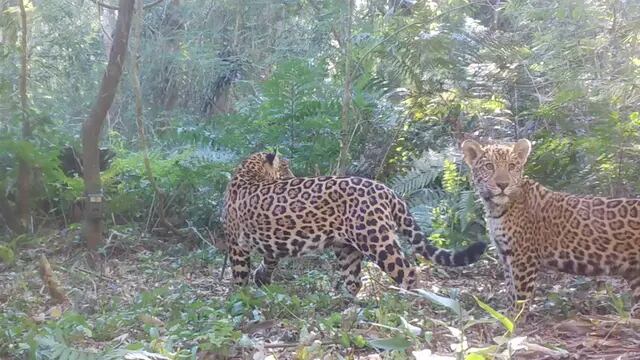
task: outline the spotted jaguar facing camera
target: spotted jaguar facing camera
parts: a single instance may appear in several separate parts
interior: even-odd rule
[[[635,303],[631,312],[633,317],[640,318],[640,199],[593,197],[583,197],[550,190],[523,175],[524,166],[532,149],[529,140],[523,139],[512,145],[491,145],[483,146],[472,140],[465,141],[462,146],[465,161],[471,169],[473,185],[484,204],[489,234],[495,244],[503,266],[513,311],[516,300],[532,300],[537,273],[543,266],[563,272],[582,275],[618,275],[626,279],[632,290]]]
[[[354,295],[361,289],[360,273],[362,260],[365,256],[372,259],[404,289],[412,288],[416,282],[416,271],[405,258],[398,244],[399,234],[408,237],[415,253],[444,266],[461,266],[476,262],[485,250],[486,244],[478,242],[461,251],[453,251],[437,248],[428,242],[404,202],[390,189],[381,183],[358,177],[294,177],[288,165],[288,160],[273,153],[256,153],[249,157],[237,167],[226,191],[222,218],[230,252],[234,282],[239,285],[246,285],[250,272],[250,252],[255,249],[265,257],[253,276],[257,284],[270,283],[271,276],[280,258],[287,256],[298,256],[329,248],[335,251],[341,270],[341,283],[345,285],[348,292]]]

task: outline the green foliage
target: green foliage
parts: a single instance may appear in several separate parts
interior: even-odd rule
[[[10,265],[14,263],[15,261],[15,256],[13,250],[9,247],[2,245],[0,245],[0,260],[4,263]]]
[[[490,306],[474,296],[474,298],[478,304],[481,308],[495,319],[498,320],[507,331],[509,335],[513,334],[515,329],[514,321],[505,316],[501,314]]]
[[[369,340],[368,343],[371,347],[384,350],[404,350],[410,347],[411,343],[407,339],[399,335],[391,338]]]
[[[410,205],[412,213],[424,231],[428,232],[430,240],[441,246],[458,247],[470,242],[477,241],[483,234],[483,227],[482,212],[470,187],[469,183],[459,170],[458,166],[453,162],[446,160],[444,154],[437,154],[432,152],[425,155],[414,162],[414,168],[405,175],[396,177],[392,183],[393,189],[407,199]]]
[[[167,216],[172,218],[177,225],[188,220],[199,226],[209,226],[218,224],[217,214],[222,203],[222,197],[233,167],[229,162],[229,157],[222,152],[217,152],[205,147],[200,146],[193,148],[185,148],[178,151],[154,151],[149,156],[152,171],[158,186],[166,195]],[[132,221],[142,221],[151,215],[147,212],[157,204],[154,190],[149,182],[143,163],[143,154],[139,152],[130,152],[123,148],[115,150],[120,154],[113,162],[111,166],[103,175],[103,186],[109,198],[109,211],[116,216]]]
[[[120,359],[132,352],[124,350],[109,350],[98,352],[82,350],[70,346],[64,343],[63,341],[52,336],[43,336],[41,337],[36,337],[35,342],[37,346],[36,357],[37,359],[60,360],[69,360],[73,359],[78,360],[113,360]]]
[[[462,316],[462,309],[460,304],[457,300],[439,295],[432,292],[421,289],[415,289],[418,295],[427,299],[434,303],[449,309],[457,316]]]
[[[640,91],[639,24],[640,4],[636,1],[597,0],[586,2],[571,0],[509,1],[492,6],[476,1],[418,2],[408,10],[391,1],[357,2],[350,39],[344,36],[345,1],[266,1],[252,2],[195,0],[187,2],[168,2],[145,11],[140,67],[150,164],[160,190],[165,194],[166,215],[175,226],[216,227],[223,192],[236,163],[249,153],[276,147],[291,159],[296,175],[330,174],[335,168],[343,130],[351,137],[350,156],[354,161],[353,172],[387,182],[410,204],[411,211],[432,241],[441,246],[459,247],[484,235],[482,212],[457,160],[459,140],[469,135],[504,140],[525,137],[536,140],[526,174],[554,189],[619,196],[637,195],[640,184]],[[314,332],[346,347],[388,349],[391,357],[405,358],[407,344],[423,344],[430,339],[411,334],[411,304],[390,293],[365,303],[352,322],[339,310],[344,304],[330,294],[331,277],[321,271],[309,271],[295,279],[293,289],[275,285],[257,291],[245,288],[222,300],[209,298],[183,284],[141,293],[132,304],[122,299],[108,299],[96,313],[65,313],[63,317],[36,322],[23,302],[0,314],[0,357],[61,358],[107,357],[123,349],[116,346],[92,349],[89,344],[110,342],[125,331],[137,340],[130,346],[187,359],[200,350],[226,354],[242,341],[244,325],[280,318],[284,326],[309,335]],[[59,169],[58,151],[66,144],[80,145],[80,125],[89,115],[106,62],[113,17],[90,1],[70,5],[57,1],[39,1],[29,8],[29,110],[23,115],[17,93],[20,69],[20,23],[16,6],[2,6],[0,16],[0,188],[14,210],[19,160],[33,166],[33,224],[56,227],[62,214],[84,194],[82,179],[65,177]],[[158,200],[145,172],[134,115],[134,100],[126,69],[100,141],[118,155],[102,178],[107,198],[107,218],[124,238],[127,248],[138,248],[147,236],[129,236],[132,228],[153,229],[158,218]],[[346,60],[353,64],[349,126],[342,130],[341,114]],[[221,263],[217,251],[203,250],[170,264],[170,268]],[[159,251],[137,257],[136,269],[147,276],[163,277]],[[434,294],[426,297],[460,317],[466,316],[460,301]],[[352,332],[357,321],[374,322],[382,331],[377,341]],[[16,238],[0,251],[3,263],[21,262]],[[448,329],[464,349],[465,333],[475,322],[464,319]],[[516,339],[504,339],[484,352],[467,353],[468,358],[490,357]],[[478,300],[478,304],[512,333],[509,320]],[[21,123],[24,116],[32,123],[33,137],[23,140]],[[323,350],[309,346],[299,351],[309,358],[324,357]],[[611,297],[611,306],[621,314],[625,297]],[[139,320],[151,315],[165,325]],[[347,59],[346,44],[352,51]]]
[[[282,63],[277,66],[270,79],[261,84],[262,97],[248,106],[238,115],[232,115],[220,119],[216,129],[219,144],[245,156],[250,152],[262,150],[267,146],[278,146],[284,154],[295,159],[304,159],[304,161],[293,161],[292,166],[295,174],[312,174],[316,165],[326,174],[335,163],[339,149],[338,141],[340,125],[339,121],[340,107],[338,100],[332,93],[334,89],[324,81],[326,75],[323,67],[313,66],[302,60],[291,60]]]

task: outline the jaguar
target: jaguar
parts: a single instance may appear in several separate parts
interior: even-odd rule
[[[531,142],[525,138],[514,143],[482,145],[474,140],[466,140],[461,146],[464,160],[470,169],[472,185],[483,203],[488,232],[503,265],[512,314],[522,311],[526,315],[529,310],[534,293],[537,274],[542,268],[554,269],[561,272],[589,276],[601,275],[620,276],[626,280],[631,288],[634,304],[630,314],[635,318],[640,318],[640,199],[581,196],[551,190],[524,175],[524,169],[531,151]],[[522,308],[515,304],[521,301],[525,304]]]
[[[263,260],[253,273],[253,281],[259,285],[268,284],[280,259],[287,256],[295,257],[327,249],[335,251],[340,268],[340,278],[338,285],[343,286],[350,295],[357,295],[362,285],[360,277],[362,259],[366,257],[372,260],[402,288],[409,289],[415,286],[417,277],[416,270],[405,257],[399,244],[399,236],[409,237],[414,253],[443,266],[462,266],[476,262],[486,250],[485,242],[476,242],[464,249],[453,251],[439,248],[429,243],[403,200],[389,188],[381,183],[366,178],[329,176],[311,177],[295,177],[290,169],[288,160],[276,153],[260,152],[251,155],[236,168],[226,190],[222,215],[222,220],[229,250],[234,283],[241,286],[247,284],[251,274],[250,255],[255,250],[262,254]]]

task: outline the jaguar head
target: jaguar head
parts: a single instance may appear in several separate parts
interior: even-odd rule
[[[484,146],[473,140],[467,140],[462,144],[462,148],[464,160],[471,170],[474,188],[485,203],[501,206],[509,203],[521,193],[521,185],[524,178],[523,174],[525,165],[531,150],[531,143],[526,139],[521,139],[511,145],[490,145]]]
[[[236,177],[252,182],[268,182],[295,177],[289,166],[289,160],[281,156],[275,152],[259,152],[251,155],[246,159],[242,163],[235,171]]]

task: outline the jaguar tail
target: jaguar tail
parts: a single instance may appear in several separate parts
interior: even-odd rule
[[[395,204],[395,221],[401,234],[408,237],[415,252],[432,261],[440,265],[449,267],[464,266],[474,263],[480,259],[481,255],[485,252],[487,245],[482,241],[475,242],[463,249],[457,250],[450,250],[437,247],[430,243],[407,208],[406,203],[396,196],[394,200]]]

